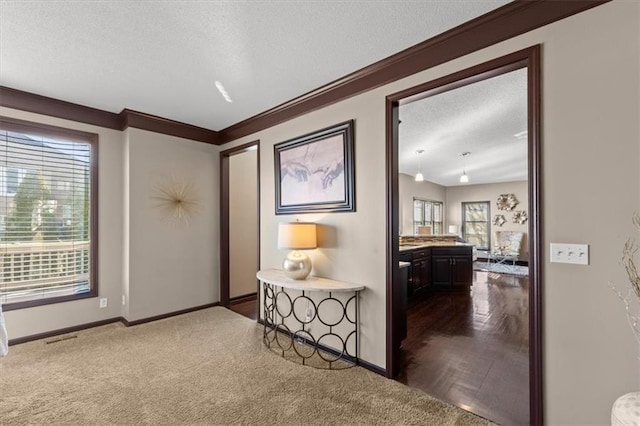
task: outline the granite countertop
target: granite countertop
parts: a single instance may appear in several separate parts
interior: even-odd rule
[[[468,246],[472,246],[472,244],[456,242],[426,242],[423,244],[413,243],[404,245],[400,245],[399,250],[401,252],[424,248],[429,247],[445,247]]]

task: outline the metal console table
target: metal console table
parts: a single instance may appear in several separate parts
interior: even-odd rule
[[[358,364],[358,335],[359,293],[365,286],[311,276],[304,280],[293,280],[285,276],[281,270],[272,269],[258,271],[257,277],[262,283],[262,292],[264,324],[263,343],[270,349],[285,358],[318,368],[338,369],[351,367]],[[315,302],[309,293],[320,292],[319,301]],[[312,335],[312,329],[322,330],[320,337]],[[337,292],[340,297],[334,297]]]

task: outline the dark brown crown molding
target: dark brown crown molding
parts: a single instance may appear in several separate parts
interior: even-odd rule
[[[48,97],[3,86],[0,86],[0,106],[70,120],[112,129],[121,130],[121,120],[118,114]]]
[[[144,113],[128,109],[124,109],[119,115],[122,121],[121,129],[131,127],[188,139],[218,145],[218,132],[207,129]]]
[[[219,132],[219,143],[223,144],[265,129],[326,106],[452,60],[489,46],[611,1],[612,0],[517,0],[490,12],[364,68],[326,85],[250,118],[225,128]]]
[[[127,109],[118,114],[69,102],[6,87],[0,85],[0,106],[74,121],[122,131],[127,128],[131,127],[212,144],[218,144],[218,132],[168,119]]]

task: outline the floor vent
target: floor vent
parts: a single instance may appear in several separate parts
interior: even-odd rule
[[[66,336],[55,339],[54,340],[46,341],[46,345],[47,344],[57,343],[63,341],[77,338],[77,335],[69,335],[71,336]]]

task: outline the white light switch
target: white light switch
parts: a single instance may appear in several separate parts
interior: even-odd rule
[[[585,265],[589,265],[589,246],[585,244],[576,244],[554,243],[550,243],[550,261],[553,263],[564,263]]]

